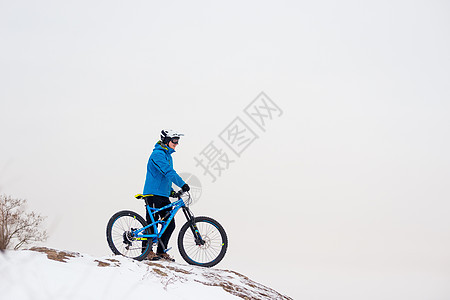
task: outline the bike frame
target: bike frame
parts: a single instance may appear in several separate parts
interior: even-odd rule
[[[180,208],[182,208],[185,215],[188,221],[192,221],[193,216],[188,207],[187,208],[184,202],[180,197],[178,200],[170,204],[158,209],[150,207],[146,200],[146,208],[149,214],[152,223],[151,223],[144,227],[131,231],[132,237],[136,240],[147,240],[151,239],[155,244],[159,240]],[[172,207],[172,210],[161,220],[155,221],[154,214],[169,208]],[[143,234],[142,232],[151,227],[153,227],[153,234]],[[157,225],[162,224],[161,230],[159,232]],[[163,220],[166,219],[166,221]]]

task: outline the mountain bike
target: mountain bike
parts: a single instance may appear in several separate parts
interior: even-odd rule
[[[188,264],[206,267],[211,267],[217,264],[224,258],[228,245],[228,241],[226,233],[223,227],[215,220],[209,217],[201,216],[195,217],[188,206],[192,203],[191,193],[179,191],[176,195],[177,200],[168,205],[158,209],[151,207],[147,200],[148,195],[137,194],[135,198],[144,200],[146,209],[151,219],[151,223],[147,224],[143,217],[133,211],[125,210],[115,213],[110,219],[107,225],[106,234],[108,244],[114,254],[132,258],[140,261],[144,259],[152,249],[154,243],[160,243],[167,253],[170,249],[166,249],[160,239],[162,235],[178,211],[182,209],[187,221],[181,228],[179,232],[177,241],[179,251],[182,257]],[[155,214],[166,209],[170,209],[162,219],[155,220]],[[152,234],[150,228],[154,229]]]

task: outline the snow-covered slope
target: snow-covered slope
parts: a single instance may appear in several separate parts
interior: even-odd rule
[[[54,299],[106,299],[110,300],[121,299],[232,299],[291,299],[240,274],[232,271],[204,268],[163,261],[151,262],[147,261],[141,262],[119,256],[112,256],[97,258],[77,253],[44,248],[33,248],[29,250],[17,251],[7,251],[0,254],[0,299],[4,300],[41,299],[49,300]]]

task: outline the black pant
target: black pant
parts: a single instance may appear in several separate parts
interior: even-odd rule
[[[160,245],[162,244],[158,242],[157,253],[164,253],[164,250],[167,248],[169,240],[175,228],[175,221],[176,220],[172,219],[164,233],[162,235],[160,240],[164,246]],[[159,196],[155,194],[154,196],[150,196],[146,198],[147,203],[153,208],[161,208],[171,203],[168,197]],[[155,221],[162,219],[167,220],[170,215],[167,215],[173,208],[169,208],[154,214],[153,215]],[[152,224],[148,211],[146,211],[146,219],[148,224]],[[152,225],[149,229],[151,234],[155,233]],[[164,218],[166,216],[168,217]]]

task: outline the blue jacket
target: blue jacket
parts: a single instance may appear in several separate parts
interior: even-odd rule
[[[173,168],[173,162],[171,154],[176,151],[167,147],[159,142],[156,143],[147,165],[147,171],[143,194],[146,195],[150,194],[168,197],[172,190],[172,183],[174,183],[181,188],[185,183]]]

